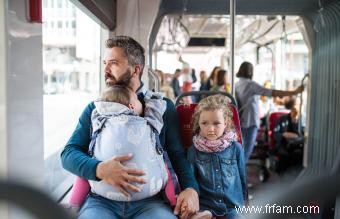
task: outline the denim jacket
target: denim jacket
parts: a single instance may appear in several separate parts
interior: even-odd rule
[[[188,150],[188,159],[192,165],[196,178],[199,183],[200,195],[200,209],[209,210],[216,216],[222,216],[226,215],[228,211],[235,208],[235,206],[243,206],[245,201],[246,193],[246,182],[244,152],[241,144],[235,141],[223,151],[215,153],[207,153],[198,151],[193,144]]]

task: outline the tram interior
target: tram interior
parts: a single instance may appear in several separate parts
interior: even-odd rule
[[[231,24],[230,1],[220,0],[127,0],[104,1],[86,0],[42,0],[42,23],[32,23],[27,19],[26,6],[19,0],[8,1],[0,4],[6,26],[2,28],[7,37],[0,37],[5,49],[0,51],[5,60],[0,63],[7,67],[3,70],[1,88],[5,89],[0,103],[7,111],[1,110],[1,118],[8,122],[1,125],[4,148],[1,167],[6,170],[2,175],[4,179],[25,184],[41,190],[57,203],[66,203],[74,177],[60,166],[60,153],[75,127],[80,114],[88,102],[97,98],[104,87],[102,60],[105,39],[115,35],[129,35],[136,38],[146,48],[147,64],[143,79],[150,89],[159,90],[160,80],[155,73],[156,69],[164,72],[166,83],[170,83],[176,69],[181,69],[184,61],[194,69],[198,80],[193,85],[193,90],[198,90],[200,85],[199,72],[204,70],[208,76],[216,65],[227,70],[228,80],[232,87],[231,61],[233,61],[235,75],[242,61],[248,61],[254,64],[254,81],[260,84],[270,81],[270,88],[290,90],[300,85],[307,74],[305,91],[297,98],[301,100],[301,122],[304,128],[303,152],[299,164],[283,173],[278,173],[271,168],[271,159],[250,160],[247,165],[248,179],[249,205],[253,206],[274,203],[278,205],[317,205],[322,210],[316,214],[295,214],[291,216],[275,214],[250,215],[251,218],[340,218],[339,185],[340,152],[339,148],[340,136],[339,87],[340,67],[338,63],[340,55],[340,0],[235,0],[234,56],[231,60]],[[0,218],[31,218],[30,213],[17,207],[0,205]],[[263,106],[263,116],[273,110],[274,99],[269,99]],[[20,85],[29,92],[25,102],[17,90]],[[36,120],[16,119],[20,112]],[[12,59],[16,55],[26,63],[17,65]],[[15,163],[14,159],[32,163],[30,167]],[[24,142],[37,145],[37,149],[29,150]],[[27,103],[28,110],[12,110]],[[15,77],[28,82],[24,85],[17,82]],[[35,126],[37,130],[26,131],[29,126]],[[22,139],[17,139],[13,133],[22,134]],[[28,62],[32,62],[36,65],[27,69]],[[32,136],[44,136],[37,140],[32,140]],[[28,53],[26,44],[32,44]],[[28,59],[22,57],[30,55]]]

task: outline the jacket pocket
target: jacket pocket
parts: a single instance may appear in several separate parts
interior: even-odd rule
[[[227,177],[231,177],[236,175],[238,171],[237,167],[237,163],[236,159],[226,159],[222,158],[221,160],[221,164],[223,172],[227,174],[226,175]]]
[[[212,162],[211,157],[207,156],[197,156],[195,162],[195,166],[197,173],[198,180],[199,182],[204,184],[209,183],[207,184],[211,183],[212,179],[213,179]]]

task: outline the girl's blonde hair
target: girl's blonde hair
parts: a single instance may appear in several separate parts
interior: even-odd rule
[[[209,111],[222,110],[224,119],[229,119],[227,120],[232,121],[233,115],[233,114],[229,106],[230,101],[229,98],[223,95],[213,95],[205,98],[200,101],[197,106],[193,115],[193,133],[194,135],[198,134],[200,130],[199,123],[200,114],[204,111]],[[226,129],[234,129],[234,125],[230,122],[228,122],[227,125]]]

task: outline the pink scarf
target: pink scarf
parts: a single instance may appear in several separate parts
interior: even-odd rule
[[[235,132],[229,131],[230,132],[225,132],[221,137],[215,140],[209,140],[205,138],[198,134],[193,137],[193,142],[195,147],[198,151],[210,153],[218,152],[222,151],[231,145],[231,143],[237,139],[237,136]]]

